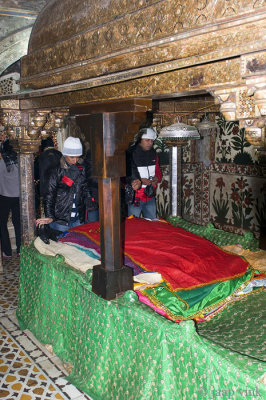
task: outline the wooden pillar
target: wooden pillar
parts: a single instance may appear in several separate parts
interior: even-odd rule
[[[86,106],[82,110],[86,115],[77,114],[79,110],[71,110],[72,115],[76,113],[76,119],[84,134],[88,136],[91,148],[92,166],[92,176],[98,177],[99,197],[100,227],[101,233],[101,265],[94,266],[93,271],[92,289],[95,293],[108,300],[114,299],[118,295],[133,288],[133,278],[131,269],[122,265],[121,224],[120,183],[120,177],[126,175],[126,167],[125,152],[138,129],[140,124],[146,120],[146,112],[151,106],[151,101],[147,100],[143,106],[143,99],[141,104],[138,104],[134,101],[98,104],[90,107]]]
[[[100,224],[101,234],[101,265],[94,266],[93,268],[92,291],[106,299],[110,300],[116,297],[116,295],[133,289],[133,278],[131,269],[122,265],[121,233],[120,224],[120,178],[99,178],[99,192]]]
[[[122,257],[120,245],[121,241],[120,230],[120,214],[119,210],[120,200],[120,178],[100,178],[98,182],[99,198],[100,203],[99,205],[101,216],[100,218],[102,223],[103,229],[101,229],[101,244],[102,264],[105,265],[107,270],[113,271],[122,267]],[[114,212],[110,212],[111,209]]]
[[[1,245],[1,241],[0,244],[0,273],[3,272],[3,268],[2,257]]]

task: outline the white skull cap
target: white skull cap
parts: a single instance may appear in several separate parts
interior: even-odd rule
[[[151,128],[146,128],[146,133],[142,134],[141,139],[149,139],[154,141],[155,140],[157,136],[155,131]]]

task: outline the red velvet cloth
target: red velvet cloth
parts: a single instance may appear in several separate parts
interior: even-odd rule
[[[246,271],[249,265],[245,260],[238,256],[225,252],[211,242],[192,233],[188,232],[181,228],[175,227],[166,222],[158,221],[149,221],[139,218],[130,218],[125,220],[125,231],[124,252],[128,256],[136,263],[146,270],[154,272],[159,272],[173,290],[185,290],[194,288],[221,281],[232,279],[243,275]],[[89,238],[98,243],[100,242],[100,235],[99,222],[95,222],[86,225],[82,225],[70,230],[86,234]]]

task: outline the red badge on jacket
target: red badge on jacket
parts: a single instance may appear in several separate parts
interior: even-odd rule
[[[62,181],[63,182],[70,187],[73,185],[74,181],[66,176],[63,176]]]

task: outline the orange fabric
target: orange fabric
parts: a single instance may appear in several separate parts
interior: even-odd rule
[[[148,271],[159,272],[172,290],[186,290],[225,280],[232,279],[243,275],[246,271],[249,265],[246,261],[239,256],[228,253],[222,250],[211,242],[194,234],[160,221],[149,221],[139,218],[131,218],[125,220],[125,231],[124,252],[128,256],[137,264]],[[70,230],[86,234],[89,238],[98,243],[100,242],[100,235],[99,222],[94,222],[86,225],[82,225]]]

